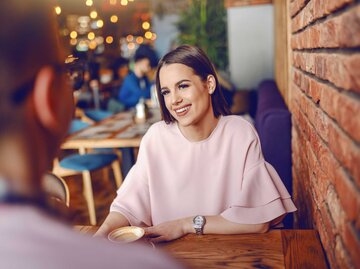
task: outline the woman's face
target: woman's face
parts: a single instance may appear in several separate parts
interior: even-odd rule
[[[162,67],[159,73],[159,79],[161,87],[161,93],[164,98],[166,107],[171,114],[177,121],[181,127],[195,126],[199,127],[204,126],[214,119],[214,117],[210,94],[215,88],[215,80],[213,76],[209,75],[206,81],[202,81],[200,77],[195,74],[192,68],[182,64],[169,64]]]

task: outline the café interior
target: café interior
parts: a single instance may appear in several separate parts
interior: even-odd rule
[[[229,235],[225,236],[205,235],[196,240],[194,235],[157,245],[191,268],[360,268],[360,49],[360,3],[356,0],[321,1],[317,0],[57,0],[54,8],[59,26],[61,43],[68,57],[71,73],[79,81],[74,96],[75,113],[67,135],[49,173],[44,176],[44,189],[57,200],[74,229],[82,233],[93,233],[104,221],[111,205],[132,166],[136,163],[141,140],[152,124],[162,120],[155,84],[155,74],[158,61],[168,52],[183,44],[196,45],[205,51],[215,66],[224,95],[232,114],[241,116],[252,124],[258,133],[264,158],[274,167],[294,201],[297,211],[287,215],[281,224],[262,234]],[[121,91],[127,75],[137,69],[136,55],[141,52],[147,54],[150,67],[145,74],[151,86],[151,96],[137,100],[132,106],[121,98]]]

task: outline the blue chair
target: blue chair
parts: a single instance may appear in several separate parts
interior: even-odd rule
[[[91,172],[100,169],[108,168],[111,164],[117,188],[119,188],[123,179],[120,167],[119,156],[114,153],[86,153],[85,149],[80,149],[78,154],[72,154],[65,157],[60,161],[57,158],[54,163],[53,173],[62,177],[74,175],[78,174],[82,174],[83,182],[83,193],[88,207],[90,222],[91,225],[96,225],[96,213],[91,180]],[[73,120],[69,129],[69,133],[77,132],[89,126],[89,124],[78,120]]]
[[[81,120],[75,119],[73,119],[70,125],[70,127],[68,131],[68,134],[72,134],[81,130],[89,126],[90,124]]]
[[[124,148],[120,149],[101,149],[101,151],[109,152],[110,151],[114,152],[121,157],[122,162],[122,170],[126,176],[129,171],[134,164],[135,162],[135,156],[133,150],[133,148]],[[107,118],[113,115],[113,113],[109,111],[101,110],[87,110],[83,112],[86,119],[91,120],[95,122],[97,122]]]

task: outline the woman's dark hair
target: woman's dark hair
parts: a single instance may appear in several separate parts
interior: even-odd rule
[[[230,113],[228,106],[225,100],[213,65],[209,59],[203,51],[199,48],[194,46],[187,45],[183,45],[178,47],[174,50],[168,53],[160,60],[156,73],[156,87],[160,105],[163,120],[168,124],[175,121],[175,119],[168,110],[165,105],[164,97],[161,93],[161,87],[160,83],[159,76],[160,71],[163,66],[176,63],[185,65],[189,67],[193,70],[196,75],[200,77],[202,81],[206,81],[209,74],[210,75],[214,76],[216,82],[216,86],[215,90],[211,96],[211,100],[213,108],[214,115],[216,118],[222,115],[229,115]]]

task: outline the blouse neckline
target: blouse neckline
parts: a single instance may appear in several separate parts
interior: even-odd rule
[[[204,139],[199,141],[191,141],[184,136],[179,127],[177,122],[175,123],[175,127],[177,131],[182,138],[184,140],[188,143],[195,145],[196,144],[201,144],[206,142],[210,140],[214,135],[215,132],[216,134],[216,130],[219,129],[219,126],[221,122],[222,122],[224,117],[221,115],[220,114],[219,119],[215,127],[207,138]]]

